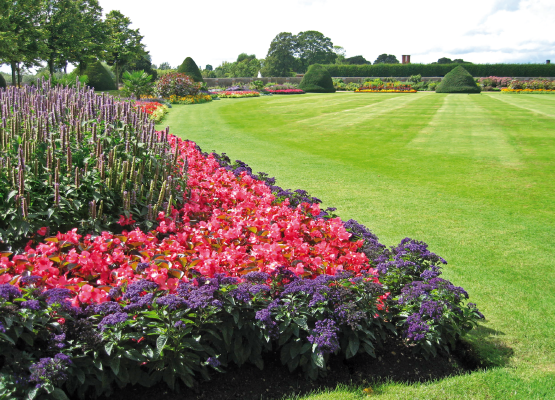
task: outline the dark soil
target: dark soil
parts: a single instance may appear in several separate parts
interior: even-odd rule
[[[219,374],[213,370],[211,381],[200,382],[193,390],[182,385],[180,393],[173,393],[164,382],[149,389],[141,386],[118,389],[109,397],[102,397],[101,400],[175,400],[188,399],[230,400],[234,399],[259,400],[281,399],[286,396],[302,395],[324,388],[335,389],[338,384],[353,385],[365,385],[386,380],[401,382],[424,382],[464,373],[476,367],[467,347],[460,343],[456,351],[450,355],[439,355],[428,360],[413,355],[410,349],[398,341],[386,346],[387,350],[379,351],[376,358],[366,355],[360,355],[348,360],[343,360],[337,357],[329,359],[327,377],[322,377],[315,381],[306,380],[301,373],[297,371],[290,373],[287,367],[280,364],[279,354],[273,353],[267,355],[264,360],[264,371],[253,365],[244,365],[240,368],[228,367],[226,374]]]

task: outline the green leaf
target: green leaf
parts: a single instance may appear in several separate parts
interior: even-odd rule
[[[114,342],[108,342],[105,346],[105,350],[108,356],[111,354],[114,344]]]
[[[143,362],[147,360],[145,358],[138,350],[134,349],[129,349],[131,350],[127,350],[123,351],[123,355],[127,358],[131,360],[139,362]]]
[[[157,338],[156,342],[156,346],[159,353],[161,353],[163,350],[167,342],[168,338],[168,336],[166,335],[161,335]]]
[[[0,333],[0,338],[1,338],[7,341],[13,345],[14,347],[15,345],[15,341],[9,336],[4,333]]]
[[[30,334],[26,332],[24,332],[23,334],[22,332],[21,339],[23,339],[29,346],[33,346],[34,342],[34,340],[33,335]]]
[[[35,388],[37,387],[33,388],[28,392],[26,399],[29,400],[34,400],[37,395],[39,391],[39,388]]]
[[[116,356],[117,357],[113,357],[110,361],[110,366],[116,376],[117,376],[119,372],[120,362],[121,361],[120,357]]]
[[[69,400],[69,399],[66,394],[63,390],[59,388],[55,388],[50,394],[55,400]]]
[[[81,385],[85,383],[85,379],[86,379],[85,375],[82,369],[80,368],[75,368],[73,371],[79,381]]]
[[[320,352],[314,352],[311,357],[313,362],[316,366],[320,368],[324,368],[324,357],[322,353]]]
[[[357,336],[354,335],[350,337],[350,338],[346,354],[346,358],[350,358],[356,355],[358,351],[360,344],[359,340]]]

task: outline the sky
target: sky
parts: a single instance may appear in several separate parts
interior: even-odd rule
[[[411,55],[411,63],[431,63],[442,57],[459,58],[476,63],[544,63],[548,59],[555,63],[555,0],[468,0],[462,1],[428,0],[391,0],[385,3],[372,0],[284,0],[277,2],[254,0],[225,1],[221,0],[201,1],[166,0],[98,0],[105,14],[112,10],[119,10],[132,21],[132,29],[139,29],[154,64],[169,62],[175,69],[187,57],[192,57],[198,66],[204,68],[208,63],[215,68],[224,61],[234,62],[240,53],[254,54],[259,58],[264,58],[273,38],[281,32],[297,33],[315,29],[330,38],[334,45],[344,47],[347,57],[361,55],[372,62],[382,53],[394,54],[400,62],[403,54]],[[3,66],[2,71],[9,72],[9,67]]]

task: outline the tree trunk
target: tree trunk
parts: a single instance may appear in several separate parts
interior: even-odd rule
[[[18,87],[20,87],[22,86],[22,82],[21,69],[19,63],[17,63],[17,71],[18,83]]]
[[[115,69],[116,83],[116,90],[119,90],[119,78],[118,63],[116,59],[115,65]]]
[[[48,60],[48,64],[50,76],[54,76],[54,58],[51,56]]]
[[[16,71],[17,69],[16,62],[12,61],[11,63],[12,79],[12,85],[15,86],[16,86]]]

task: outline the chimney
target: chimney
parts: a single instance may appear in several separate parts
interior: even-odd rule
[[[546,60],[546,64],[550,64],[550,60]]]
[[[410,64],[410,55],[402,55],[402,64]]]

